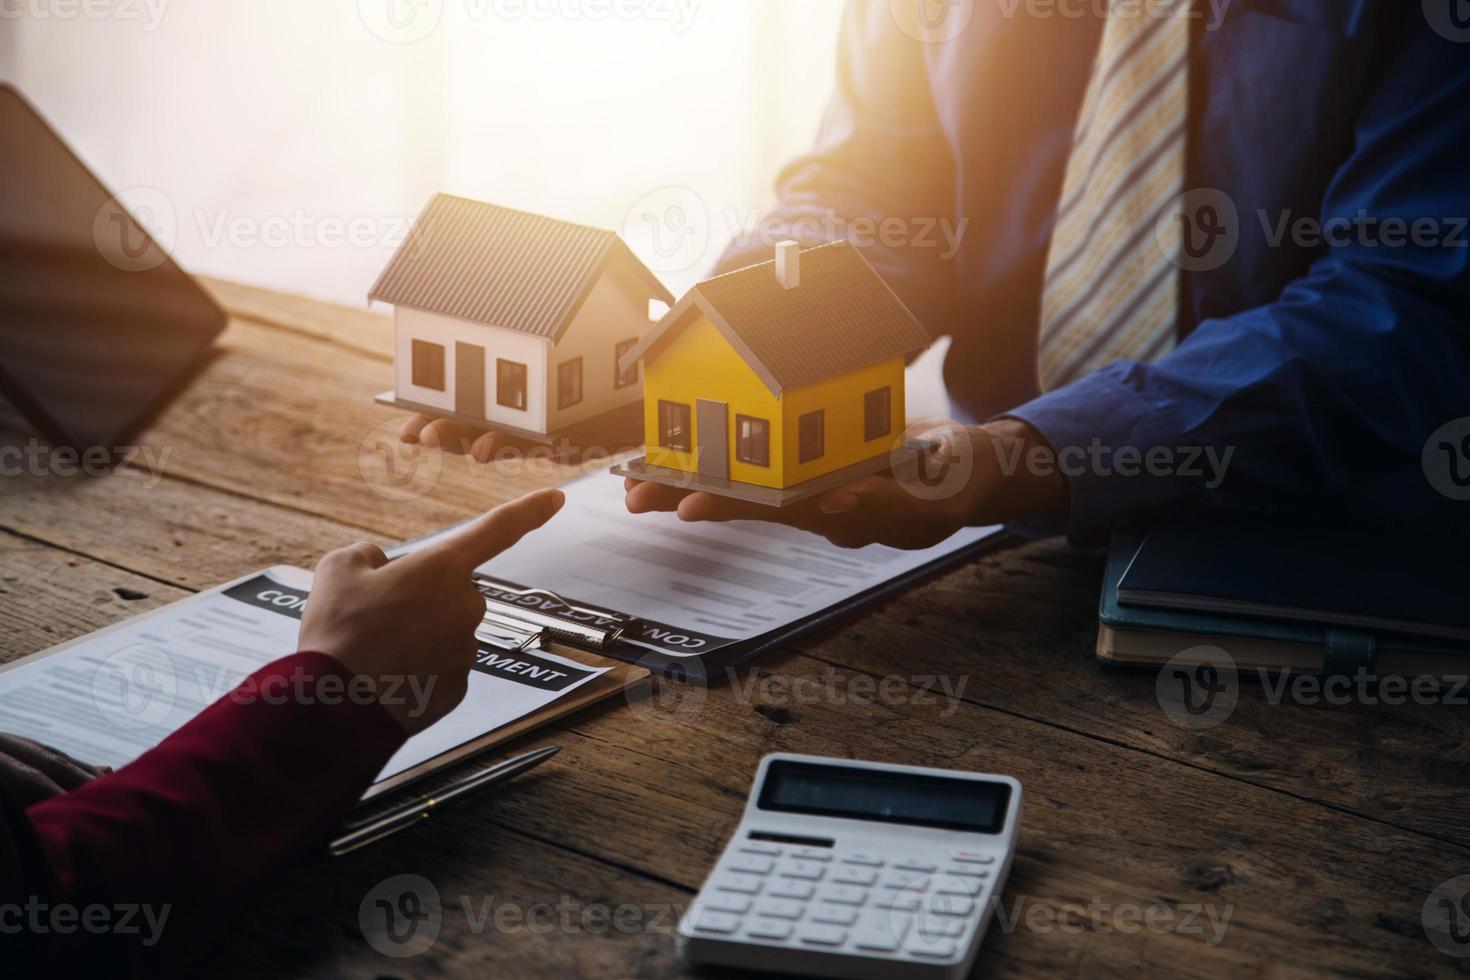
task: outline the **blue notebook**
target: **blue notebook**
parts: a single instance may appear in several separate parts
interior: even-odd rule
[[[1143,533],[1117,533],[1110,549],[1099,610],[1098,657],[1109,664],[1160,664],[1197,645],[1225,648],[1240,668],[1288,669],[1350,675],[1360,670],[1384,674],[1445,676],[1470,670],[1470,616],[1464,603],[1456,600],[1457,584],[1470,581],[1470,569],[1458,548],[1410,545],[1384,537],[1368,539],[1346,531],[1334,536],[1269,524],[1222,523],[1212,524],[1162,523]]]

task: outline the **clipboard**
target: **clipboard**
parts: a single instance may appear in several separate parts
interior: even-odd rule
[[[73,697],[75,709],[92,715],[80,729],[95,751],[104,739],[123,747],[117,760],[104,759],[84,747],[57,746],[81,757],[123,765],[167,736],[234,685],[224,681],[236,668],[214,664],[203,670],[183,659],[175,663],[164,634],[174,627],[191,633],[210,628],[199,623],[221,612],[236,625],[243,609],[271,610],[261,619],[242,623],[245,634],[220,640],[228,656],[260,655],[259,666],[294,649],[295,633],[286,634],[286,623],[298,620],[310,591],[311,572],[297,568],[276,565],[1,665],[0,689],[46,691],[53,699]],[[482,753],[634,687],[649,675],[646,669],[604,657],[591,648],[607,640],[589,631],[565,629],[548,630],[533,621],[507,622],[524,617],[491,616],[489,605],[480,631],[481,650],[543,652],[604,672],[562,693],[559,697],[370,785],[359,804],[380,803],[408,786],[433,785],[438,777],[458,778],[458,772]],[[108,661],[138,650],[140,657],[162,656],[147,663],[162,668],[172,681],[209,681],[208,695],[200,688],[192,711],[151,720],[147,740],[135,736],[147,726],[127,726],[100,709],[97,689],[87,690],[87,677],[105,676]],[[18,712],[7,728],[57,745],[57,718],[38,715],[30,720]],[[170,689],[165,684],[162,705],[182,696],[183,684]],[[50,675],[47,664],[70,674]],[[223,599],[232,603],[226,610],[216,604]],[[254,667],[240,666],[240,678]],[[252,653],[246,643],[263,644]]]
[[[629,691],[649,677],[649,670],[636,665],[610,659],[588,651],[553,641],[542,644],[542,649],[593,668],[608,668],[607,672],[547,706],[506,725],[371,786],[351,813],[358,820],[371,810],[388,802],[399,792],[412,788],[417,792],[427,791],[431,796],[434,787],[457,782],[467,770],[481,764],[478,757],[491,750],[621,693]]]
[[[537,589],[520,590],[525,598],[542,597],[564,604],[584,617],[584,621],[563,620],[539,614],[497,597],[495,587],[477,573],[472,577],[486,601],[486,614],[476,636],[482,643],[512,651],[545,651],[605,673],[542,708],[369,787],[347,817],[347,826],[360,824],[392,810],[408,792],[432,797],[439,791],[459,783],[476,770],[499,765],[498,760],[487,764],[480,758],[494,748],[513,742],[529,733],[638,686],[651,675],[647,668],[601,655],[619,639],[623,628],[622,619],[608,612],[572,605],[549,591]]]
[[[704,654],[676,656],[627,641],[649,622],[628,613],[592,607],[544,588],[517,586],[476,571],[474,578],[490,608],[503,619],[507,628],[521,631],[529,644],[544,639],[594,653],[605,663],[610,659],[638,669],[644,677],[652,673],[682,681],[708,685],[716,682],[719,672],[738,666],[793,639],[970,561],[982,554],[1008,546],[1015,539],[1007,532],[998,532],[851,596],[844,602],[828,607],[748,639],[723,644]],[[538,608],[528,609],[516,604],[521,600],[534,602]],[[429,540],[431,536],[407,543],[401,549]]]
[[[473,573],[481,591],[497,610],[524,626],[527,635],[543,636],[675,679],[712,686],[735,667],[794,638],[1010,542],[1009,533],[1001,526],[963,528],[940,544],[914,551],[891,548],[842,549],[810,533],[768,522],[684,523],[674,514],[630,514],[625,507],[623,484],[599,468],[561,486],[568,499],[558,518],[536,532],[535,538],[483,564]],[[408,554],[456,531],[457,524],[402,543],[389,552],[390,558]]]
[[[477,573],[473,579],[485,598],[487,612],[476,637],[484,643],[514,651],[542,650],[606,672],[539,710],[373,785],[364,795],[358,809],[383,802],[385,798],[411,786],[420,792],[425,786],[458,781],[467,762],[496,747],[631,688],[649,676],[647,668],[601,655],[617,642],[623,627],[618,617],[606,612],[566,604],[592,621],[558,619],[516,606],[493,595],[496,590]],[[565,604],[559,596],[542,589],[523,590],[526,596],[543,596]]]
[[[610,649],[617,641],[623,628],[615,614],[574,605],[569,607],[590,621],[557,620],[485,594],[494,591],[478,573],[472,577],[485,598],[486,613],[476,637],[484,644],[514,652],[546,652],[606,672],[537,710],[370,786],[351,814],[356,820],[378,807],[392,804],[397,793],[409,789],[431,795],[436,787],[458,782],[466,772],[482,764],[478,757],[495,748],[609,698],[630,691],[651,675],[646,667],[604,656],[601,652]],[[544,596],[564,603],[559,596],[542,589],[524,590],[527,596]]]

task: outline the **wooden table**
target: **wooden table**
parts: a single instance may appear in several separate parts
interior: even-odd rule
[[[1463,707],[1275,705],[1260,687],[1245,686],[1228,721],[1201,731],[1175,725],[1160,709],[1152,676],[1103,672],[1091,656],[1101,559],[1050,541],[989,555],[772,655],[705,696],[675,687],[633,708],[622,699],[521,744],[556,743],[564,751],[530,778],[347,860],[314,860],[272,887],[232,921],[207,971],[213,976],[436,976],[656,977],[681,975],[671,930],[739,817],[757,758],[776,749],[1012,773],[1026,785],[1018,858],[976,971],[1004,975],[1287,975],[1420,976],[1470,970],[1427,940],[1422,909],[1440,883],[1470,871],[1470,727]],[[8,476],[0,480],[0,591],[6,622],[0,656],[14,658],[271,563],[311,564],[323,551],[361,539],[388,543],[446,525],[529,488],[573,476],[566,465],[531,472],[446,461],[431,492],[413,501],[392,500],[364,447],[394,414],[371,403],[390,383],[390,323],[380,316],[214,281],[207,284],[233,315],[218,358],[140,440],[153,456],[105,477]],[[427,878],[442,901],[437,941],[417,958],[385,957],[364,938],[358,911],[385,879],[406,874]]]

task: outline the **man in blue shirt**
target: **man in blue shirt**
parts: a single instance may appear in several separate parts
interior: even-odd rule
[[[952,337],[944,372],[957,419],[992,421],[948,431],[949,451],[974,471],[953,496],[911,493],[902,480],[872,477],[779,515],[845,545],[926,546],[963,525],[1010,521],[1068,530],[1076,542],[1098,542],[1118,519],[1177,504],[1204,503],[1405,519],[1451,514],[1465,505],[1432,467],[1470,485],[1470,163],[1470,2],[1457,0],[852,0],[843,20],[837,86],[814,150],[782,171],[772,224],[797,239],[834,226],[853,239],[934,336]],[[767,508],[630,481],[627,505],[634,511],[674,510],[690,521],[772,516]],[[759,240],[724,257],[726,270],[769,258],[773,241]],[[856,235],[897,218],[912,234]],[[957,250],[931,231],[935,224],[965,230]]]
[[[957,523],[1058,518],[1078,541],[1096,542],[1118,518],[1189,500],[1420,518],[1466,505],[1438,492],[1429,464],[1470,466],[1453,421],[1470,415],[1470,7],[1462,0],[1244,0],[1212,5],[1119,0],[1084,3],[858,1],[844,15],[838,84],[814,151],[784,169],[774,218],[794,230],[900,216],[917,230],[933,219],[968,220],[959,250],[949,259],[930,241],[864,241],[865,253],[932,332],[953,337],[944,372],[957,415],[1000,420],[969,430],[975,476],[955,499],[925,501],[878,477],[830,494],[793,518],[844,543],[926,544]],[[691,520],[750,516],[739,503],[647,485],[629,486],[633,510],[676,508]],[[1048,310],[1051,285],[1068,260],[1055,235],[1083,241],[1088,273]],[[1156,253],[1119,286],[1117,268],[1141,242]],[[726,256],[726,268],[768,258],[764,243]],[[1115,343],[1086,333],[1150,332],[1149,318],[1167,324],[1149,336]],[[1071,322],[1049,322],[1088,295],[1103,297]],[[1070,363],[1047,346],[1069,347],[1095,351]],[[1117,218],[1117,199],[1133,196],[1131,217]],[[1449,423],[1442,447],[1425,444]]]

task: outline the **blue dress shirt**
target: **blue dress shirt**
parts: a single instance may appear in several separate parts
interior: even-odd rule
[[[1214,210],[1193,214],[1190,269],[1181,274],[1180,345],[1157,363],[1119,362],[1051,393],[1039,394],[1035,370],[1037,325],[1045,261],[1073,129],[1101,33],[1103,0],[951,0],[947,15],[970,18],[957,37],[935,44],[900,23],[891,0],[852,0],[843,21],[837,84],[814,150],[782,171],[773,222],[808,238],[819,228],[852,238],[935,336],[953,337],[944,372],[951,399],[973,418],[1011,415],[1031,423],[1069,465],[1073,540],[1095,542],[1120,518],[1192,500],[1385,518],[1464,517],[1469,505],[1437,491],[1420,460],[1432,433],[1470,411],[1470,1],[1460,0],[1202,0],[1191,53],[1191,114],[1187,186]],[[728,268],[769,257],[770,241],[734,248],[722,262]],[[1222,479],[1207,460],[1228,460]]]

